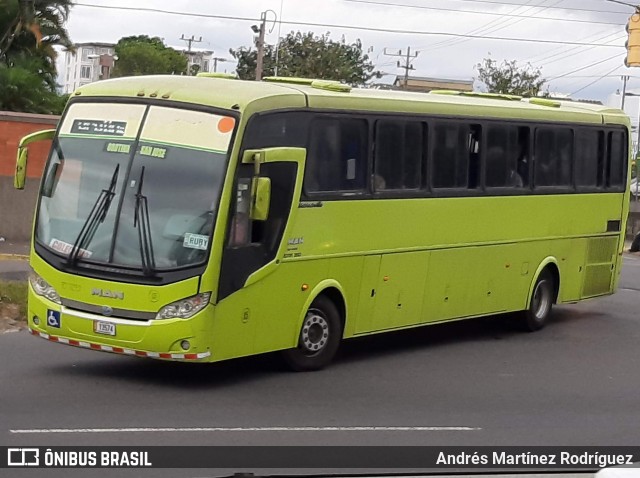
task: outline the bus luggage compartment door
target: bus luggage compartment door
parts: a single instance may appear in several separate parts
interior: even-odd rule
[[[382,255],[367,256],[364,262],[359,312],[356,328],[358,333],[363,333],[396,328],[419,323],[423,321],[421,308],[430,252],[426,251],[419,252],[394,253]]]

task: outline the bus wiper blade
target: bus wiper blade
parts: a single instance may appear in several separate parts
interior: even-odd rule
[[[96,232],[98,227],[105,219],[114,196],[117,183],[117,179],[120,165],[118,164],[115,168],[108,189],[102,189],[83,225],[80,232],[77,237],[69,254],[67,262],[68,265],[74,265],[77,261],[85,247],[91,242]]]
[[[141,256],[142,269],[145,275],[150,276],[154,274],[156,268],[152,241],[148,208],[147,197],[142,194],[142,189],[145,170],[144,165],[141,170],[136,197],[134,221],[134,225],[138,230],[139,245]]]

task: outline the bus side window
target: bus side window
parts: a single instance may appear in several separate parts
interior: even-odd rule
[[[522,126],[518,128],[518,151],[516,171],[522,183],[522,187],[529,188],[530,186],[530,131],[529,127]]]
[[[244,138],[243,149],[256,149],[274,147],[306,147],[310,113],[290,112],[271,113],[255,115],[249,122]]]
[[[469,125],[461,123],[447,122],[435,122],[433,129],[433,144],[431,152],[432,172],[432,187],[437,188],[474,188],[478,187],[479,167],[480,135],[480,127],[476,125]]]
[[[468,177],[468,189],[476,189],[480,184],[480,153],[481,133],[481,129],[479,125],[471,125],[468,134],[468,152],[469,156]]]
[[[576,185],[579,187],[603,187],[603,181],[604,140],[604,132],[601,130],[584,128],[576,130],[576,139],[575,144],[576,150],[575,159]]]
[[[340,118],[318,118],[311,123],[311,128],[304,182],[305,191],[311,192],[362,191],[366,186],[367,162],[368,158],[367,147],[368,131],[367,122],[362,119]]]
[[[415,121],[391,120],[380,120],[376,122],[374,177],[374,190],[394,190],[419,189],[422,183],[422,162],[424,137],[422,123]]]
[[[616,131],[608,133],[608,146],[607,171],[608,175],[607,180],[607,188],[617,189],[621,188],[624,184],[627,163],[626,158],[627,150],[624,133]]]
[[[506,125],[491,125],[487,127],[485,164],[486,168],[485,183],[486,187],[509,187],[522,188],[528,181],[528,128]]]
[[[534,148],[535,166],[535,187],[554,186],[571,186],[571,170],[573,154],[573,131],[569,128],[538,128],[536,131]]]
[[[249,215],[251,196],[251,192],[250,188],[251,182],[251,178],[239,178],[237,183],[236,196],[235,213],[232,219],[229,241],[229,246],[234,247],[238,247],[248,245],[251,240],[251,221]]]

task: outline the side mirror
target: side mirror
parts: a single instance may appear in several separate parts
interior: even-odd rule
[[[24,189],[26,178],[26,176],[28,153],[27,149],[28,145],[34,142],[53,139],[56,129],[50,129],[36,132],[28,135],[22,138],[18,146],[16,165],[14,180],[14,187],[17,189]]]
[[[252,199],[253,197],[250,216],[252,220],[264,221],[268,218],[271,195],[271,182],[270,178],[260,177],[254,177],[252,181]]]
[[[24,189],[26,178],[26,170],[28,155],[28,149],[25,147],[19,147],[17,156],[15,173],[14,180],[14,188],[20,190]]]

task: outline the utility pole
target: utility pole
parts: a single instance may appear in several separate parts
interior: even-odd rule
[[[256,74],[255,79],[259,82],[262,78],[263,72],[263,66],[265,39],[265,35],[267,16],[268,13],[272,13],[275,17],[274,22],[269,32],[271,33],[278,17],[274,11],[269,9],[261,13],[260,22],[260,26],[252,25],[251,28],[254,33],[258,35],[257,46]]]
[[[387,48],[384,49],[384,54],[387,56],[391,56],[404,57],[406,60],[405,65],[401,65],[400,61],[397,62],[397,67],[405,69],[403,89],[408,89],[408,84],[409,70],[414,70],[414,68],[411,64],[411,60],[417,58],[419,51],[412,53],[410,47],[407,47],[406,55],[402,50],[398,50],[397,53],[392,49],[393,53],[389,52]]]
[[[220,57],[214,57],[213,59],[214,63],[214,67],[213,72],[217,72],[217,63],[220,62],[226,62],[227,60],[227,59]]]
[[[256,81],[260,81],[262,79],[263,69],[264,45],[264,41],[266,26],[266,12],[261,12],[261,19],[259,28],[254,25],[252,28],[253,32],[258,34],[257,49],[257,54],[256,73],[255,77]]]
[[[195,36],[192,35],[191,38],[186,38],[183,33],[180,38],[180,40],[187,42],[188,46],[188,51],[187,49],[188,55],[187,54],[188,61],[191,57],[192,45],[192,43],[198,43],[202,42],[202,38],[201,36],[196,41]],[[187,77],[190,73],[188,65],[187,68]],[[189,60],[188,63],[189,65]]]
[[[193,34],[191,38],[186,38],[182,33],[180,40],[184,41],[188,43],[188,52],[190,53],[192,50],[192,43],[197,43],[202,42],[202,38],[201,36],[196,40]]]
[[[621,104],[620,109],[624,109],[626,93],[627,83],[629,76],[625,75],[624,74],[621,78],[623,81],[623,87],[622,91]]]
[[[274,76],[278,76],[279,49],[279,45],[281,36],[282,14],[283,10],[283,0],[281,0],[280,5],[280,9],[278,19],[279,19],[278,24],[278,31],[277,33],[278,39],[276,44],[275,57]]]

